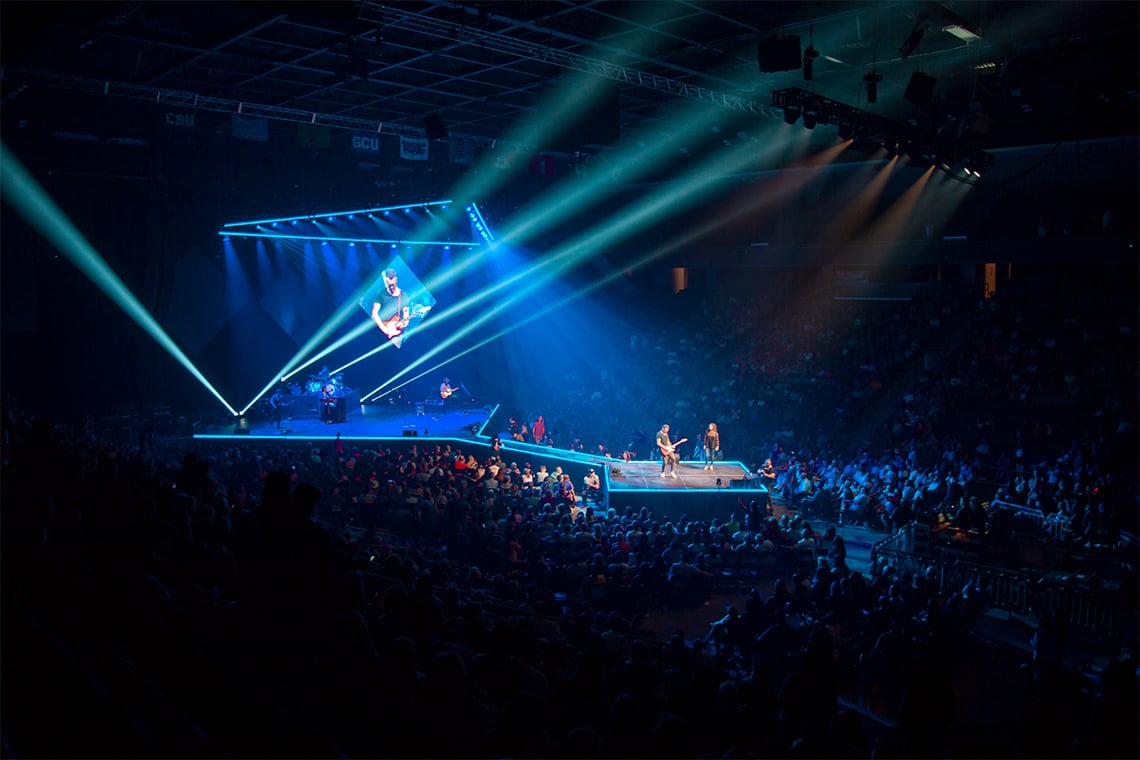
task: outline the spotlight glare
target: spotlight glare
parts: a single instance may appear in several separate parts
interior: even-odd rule
[[[968,43],[978,42],[982,39],[979,35],[961,24],[952,24],[943,27],[942,31]]]

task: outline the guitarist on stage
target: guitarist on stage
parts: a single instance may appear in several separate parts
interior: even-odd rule
[[[377,291],[371,311],[372,320],[397,348],[402,344],[404,330],[413,318],[422,317],[431,306],[412,304],[406,293],[398,285],[397,272],[390,267],[383,272],[384,286]]]
[[[449,406],[454,403],[448,401],[459,389],[459,387],[451,386],[449,378],[445,377],[439,388],[439,392],[440,396],[443,401],[445,406]]]
[[[271,420],[277,429],[280,429],[281,425],[283,409],[288,406],[291,402],[285,402],[283,390],[278,387],[270,397],[269,402],[272,412],[272,418]]]
[[[675,471],[679,458],[676,452],[676,447],[685,442],[688,438],[673,442],[670,440],[669,431],[669,426],[666,422],[658,432],[656,438],[656,443],[662,455],[662,462],[661,477],[666,477],[666,469],[668,468],[669,474],[673,479],[678,477]]]

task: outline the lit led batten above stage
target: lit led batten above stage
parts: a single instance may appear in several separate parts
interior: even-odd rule
[[[452,200],[443,200],[430,202],[380,207],[365,209],[323,213],[229,223],[222,225],[227,228],[285,223],[298,223],[304,221],[323,220],[332,221],[338,217],[350,219],[356,215],[376,216],[377,213],[387,215],[394,211],[401,211],[410,212],[415,209],[430,210],[431,207],[438,207],[445,211],[450,205]]]
[[[250,238],[272,238],[296,240],[331,241],[337,242],[390,244],[393,248],[399,244],[413,245],[478,248],[482,243],[474,242],[459,242],[435,240],[410,240],[405,238],[395,239],[390,239],[320,235],[306,235],[282,233],[272,233],[241,231],[239,232],[223,230],[217,233],[225,237]]]
[[[468,203],[464,209],[467,219],[446,213],[453,203],[450,199],[399,205],[310,214],[226,223],[217,234],[229,238],[264,238],[373,244],[441,246],[473,249],[493,242],[495,238],[476,203]],[[412,228],[392,226],[398,223],[412,222]],[[364,223],[373,229],[359,228]]]

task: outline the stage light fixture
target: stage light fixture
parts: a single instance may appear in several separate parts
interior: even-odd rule
[[[852,139],[854,132],[854,126],[849,122],[841,122],[838,126],[838,135],[839,139],[844,140]]]
[[[898,53],[901,59],[906,59],[918,46],[925,32],[926,28],[921,21],[914,26],[909,34],[900,47]]]
[[[882,81],[882,76],[874,72],[864,75],[863,80],[866,87],[867,97],[867,102],[873,104],[877,102],[878,83]]]
[[[784,120],[786,124],[793,125],[797,122],[800,116],[800,108],[797,106],[786,106],[784,110]]]
[[[819,52],[810,46],[804,50],[803,57],[803,78],[807,81],[812,81],[814,72],[814,63],[820,56]]]
[[[803,53],[802,61],[803,77],[805,81],[813,81],[814,63],[820,56],[819,52],[814,48],[814,25],[809,26],[809,44]]]
[[[819,118],[819,113],[812,111],[805,111],[803,115],[803,125],[807,130],[812,130],[817,126]]]
[[[978,42],[982,39],[978,34],[961,24],[953,24],[942,27],[942,31],[948,33],[957,38],[968,43]]]
[[[863,82],[866,87],[868,103],[875,104],[877,101],[878,83],[882,81],[883,77],[877,73],[877,56],[873,54],[872,61],[872,71],[863,76]]]

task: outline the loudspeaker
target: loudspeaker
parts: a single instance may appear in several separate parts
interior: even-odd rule
[[[757,40],[757,50],[759,69],[761,73],[779,72],[799,69],[802,64],[800,41],[800,36],[786,36]]]
[[[911,76],[904,94],[904,98],[908,101],[916,105],[923,107],[928,105],[932,97],[936,79],[926,74],[915,71]]]
[[[414,429],[406,429],[402,431],[403,437],[418,437],[418,430]]]
[[[427,138],[431,140],[443,140],[448,138],[448,132],[445,126],[441,115],[437,113],[431,113],[423,118],[423,127],[426,133]]]

